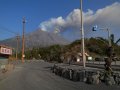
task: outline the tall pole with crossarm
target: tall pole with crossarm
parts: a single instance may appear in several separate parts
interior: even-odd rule
[[[19,41],[19,35],[17,33],[16,40],[17,40],[16,47],[16,61],[18,58],[18,53]]]
[[[24,63],[24,59],[25,55],[24,53],[25,45],[25,21],[26,23],[25,18],[23,18],[23,29],[22,42],[22,63]]]
[[[85,48],[84,35],[84,30],[83,19],[82,6],[82,0],[80,0],[80,9],[81,21],[81,31],[82,43],[82,54],[83,66],[85,69],[86,65],[86,59],[85,52]]]

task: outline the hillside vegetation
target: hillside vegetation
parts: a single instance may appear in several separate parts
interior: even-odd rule
[[[31,49],[27,49],[25,53],[26,59],[41,59],[49,61],[56,61],[61,62],[64,56],[64,60],[66,59],[65,57],[73,55],[76,55],[81,52],[81,40],[77,40],[68,45],[54,45],[47,47],[40,48],[42,47],[40,47]],[[107,56],[107,52],[109,52],[108,49],[108,41],[105,39],[98,37],[100,38],[95,38],[85,39],[85,46],[86,54],[87,52],[90,56],[95,57],[103,57]],[[120,55],[120,46],[118,45],[117,44],[117,43],[112,42],[112,45],[114,49],[114,53],[116,57],[119,57]],[[21,53],[19,53],[19,57],[21,57]]]

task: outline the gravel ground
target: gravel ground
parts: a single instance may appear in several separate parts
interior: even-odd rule
[[[105,84],[93,85],[86,84],[82,82],[74,82],[55,75],[55,74],[50,71],[50,68],[53,64],[41,61],[31,61],[29,62],[24,63],[26,64],[13,63],[15,64],[15,68],[14,71],[13,71],[5,78],[0,81],[0,90],[120,90],[120,86],[106,86]]]

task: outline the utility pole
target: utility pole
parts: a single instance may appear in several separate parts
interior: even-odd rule
[[[22,42],[22,63],[24,63],[24,59],[25,55],[24,53],[25,49],[25,24],[26,22],[24,17],[23,19],[23,23],[22,21],[23,25],[23,29]]]
[[[16,48],[16,61],[18,58],[18,53],[19,41],[19,35],[17,34],[16,38],[17,42],[16,45],[17,43]]]
[[[85,48],[84,35],[84,30],[83,19],[82,6],[82,0],[80,0],[80,9],[81,21],[81,31],[82,43],[82,56],[83,64],[83,68],[87,67],[86,66],[86,59],[85,52]]]
[[[112,45],[111,40],[111,33],[109,29],[107,29],[108,33],[108,35],[109,47],[113,46]]]

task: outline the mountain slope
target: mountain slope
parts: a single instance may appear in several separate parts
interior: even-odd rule
[[[56,44],[63,45],[69,44],[69,42],[60,36],[56,34],[47,32],[41,30],[37,30],[33,32],[26,35],[25,38],[25,44],[26,48],[40,47],[44,47]],[[16,47],[16,38],[12,38],[8,39],[5,40],[1,41],[0,40],[0,44],[5,45],[7,45],[14,48]],[[21,49],[22,45],[22,39],[20,36],[19,42],[19,46]]]

